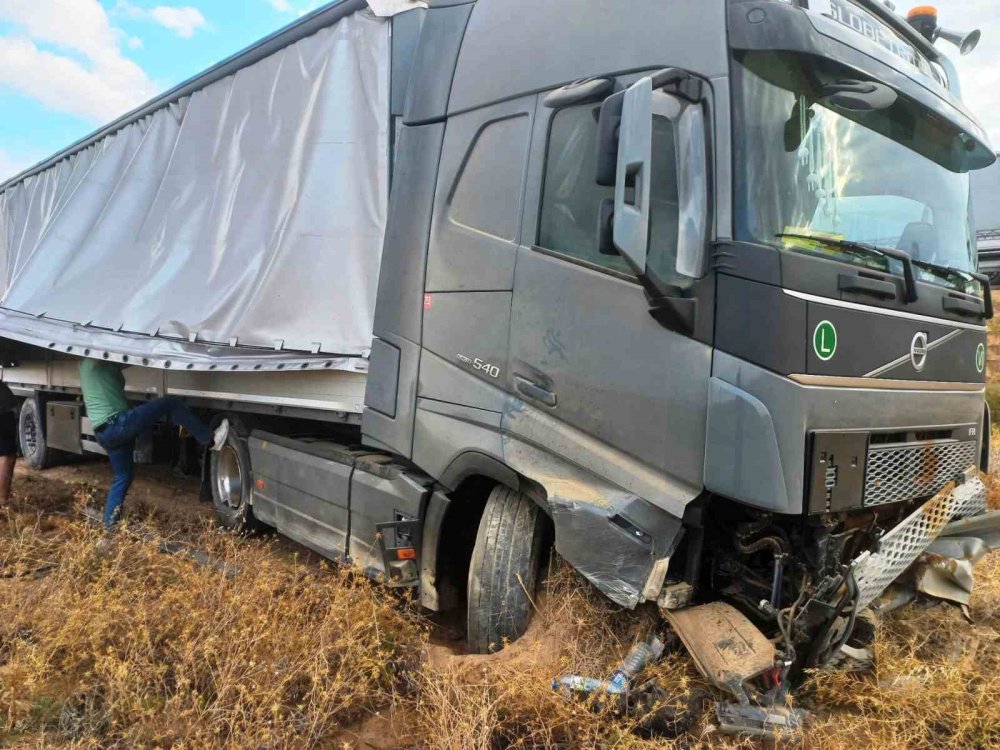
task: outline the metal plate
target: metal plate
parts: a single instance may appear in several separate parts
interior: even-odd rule
[[[81,404],[77,402],[51,402],[46,403],[46,413],[45,434],[46,442],[49,447],[77,454],[82,454],[80,422],[81,416]]]
[[[775,665],[776,653],[774,645],[752,622],[731,605],[721,601],[663,613],[680,637],[702,674],[718,687],[739,694],[741,684]]]

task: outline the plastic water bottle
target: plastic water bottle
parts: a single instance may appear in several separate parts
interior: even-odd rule
[[[665,645],[655,636],[648,642],[640,642],[633,647],[625,658],[606,680],[574,675],[564,676],[553,681],[553,689],[568,695],[583,693],[605,692],[611,694],[619,694],[627,691],[630,681],[649,665],[662,657]]]
[[[641,642],[635,645],[623,661],[610,677],[608,683],[615,688],[612,692],[623,692],[634,677],[640,673],[650,664],[655,662],[662,656],[664,649],[664,644],[654,635],[649,642]]]

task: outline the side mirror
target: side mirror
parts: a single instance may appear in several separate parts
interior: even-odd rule
[[[649,241],[651,164],[652,160],[652,120],[653,82],[651,77],[645,77],[637,82],[624,93],[615,185],[615,204],[613,225],[615,245],[637,273],[641,275],[645,273]],[[630,198],[628,187],[634,187]]]

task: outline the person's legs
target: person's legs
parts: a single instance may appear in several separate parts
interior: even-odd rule
[[[183,400],[174,396],[167,396],[144,403],[129,410],[125,415],[121,434],[131,440],[148,431],[159,421],[165,418],[174,424],[183,427],[203,445],[212,444],[212,432],[187,406]]]
[[[105,529],[110,531],[116,527],[122,516],[124,499],[132,482],[134,474],[134,462],[133,458],[134,446],[134,441],[130,440],[108,449],[108,456],[112,466],[114,477],[107,499],[103,520]]]
[[[16,460],[16,455],[5,455],[0,457],[0,502],[8,503],[11,497],[13,477]]]
[[[18,420],[13,411],[0,412],[0,502],[6,502],[10,501],[14,469],[18,447]]]

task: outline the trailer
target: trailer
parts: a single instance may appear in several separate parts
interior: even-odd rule
[[[75,365],[81,356],[127,363],[132,397],[180,394],[216,421],[227,416],[236,428],[223,452],[204,459],[204,484],[223,523],[238,530],[264,525],[416,594],[432,611],[465,607],[471,651],[494,652],[524,633],[543,556],[550,546],[616,604],[660,607],[711,680],[740,698],[760,699],[835,656],[866,609],[952,519],[983,512],[990,421],[984,400],[986,320],[993,315],[970,224],[969,173],[996,161],[983,129],[962,102],[955,69],[933,41],[975,42],[942,29],[926,7],[904,19],[876,0],[712,0],[693,4],[684,0],[429,0],[425,3],[340,1],[327,6],[0,186],[0,247],[6,266],[0,333],[11,342],[2,376],[22,398],[22,445],[32,465],[97,448],[80,401]]]

